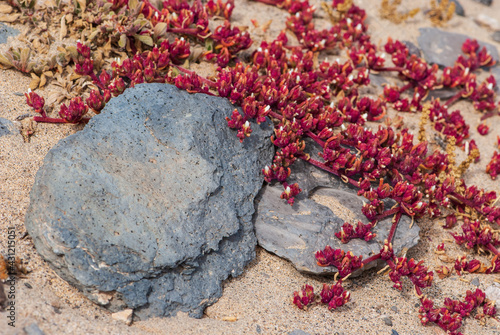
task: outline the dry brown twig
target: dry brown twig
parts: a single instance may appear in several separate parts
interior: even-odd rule
[[[402,0],[393,0],[392,2],[389,0],[382,0],[380,10],[379,10],[381,17],[390,21],[396,24],[399,24],[416,15],[420,10],[419,8],[415,8],[411,10],[406,13],[401,13],[397,11],[398,8],[401,4]]]
[[[431,10],[426,14],[430,17],[431,23],[435,26],[444,26],[452,17],[455,11],[455,3],[451,2],[448,0],[442,0],[438,5],[435,0],[431,0],[430,4]]]

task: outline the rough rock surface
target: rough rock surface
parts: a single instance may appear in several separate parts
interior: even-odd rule
[[[117,98],[112,99],[101,114],[93,118],[83,130],[59,142],[49,153],[37,174],[25,223],[39,253],[47,260],[60,276],[81,290],[92,300],[115,312],[130,307],[141,320],[151,316],[174,315],[180,310],[201,318],[204,308],[215,302],[222,294],[221,282],[228,277],[241,274],[245,265],[254,257],[256,241],[253,229],[254,198],[262,186],[261,168],[271,162],[274,150],[268,138],[273,130],[271,124],[252,125],[253,135],[240,144],[235,131],[228,128],[225,118],[235,108],[227,100],[200,94],[191,95],[170,85],[160,84],[144,84],[128,90]]]
[[[319,267],[314,256],[316,251],[321,250],[327,245],[347,251],[351,251],[356,255],[363,255],[363,260],[379,252],[385,240],[388,236],[391,225],[391,217],[379,222],[372,231],[377,234],[376,238],[369,242],[359,239],[354,239],[343,245],[334,234],[339,231],[344,222],[329,208],[309,198],[314,193],[336,199],[345,210],[355,214],[357,220],[351,224],[361,221],[365,224],[369,222],[361,211],[364,197],[357,196],[357,190],[350,187],[334,176],[302,161],[297,161],[291,168],[290,184],[297,182],[302,190],[294,205],[290,206],[279,197],[284,188],[279,184],[265,186],[257,198],[257,212],[255,220],[255,229],[259,245],[269,251],[292,262],[297,269],[302,272],[316,274],[334,274],[338,270],[334,267]],[[394,250],[397,254],[404,248],[410,248],[419,242],[419,227],[415,224],[410,228],[411,218],[403,216],[397,230],[393,242]],[[363,271],[357,271],[352,275],[358,275]],[[386,204],[386,208],[390,208],[393,204]],[[310,148],[312,143],[307,140],[307,144]]]
[[[15,126],[10,120],[4,118],[0,118],[0,137],[2,136],[14,134],[15,132],[16,127]]]
[[[454,63],[458,55],[462,54],[461,48],[463,43],[469,38],[469,36],[457,33],[446,32],[436,28],[419,28],[420,34],[418,38],[418,43],[424,55],[425,60],[431,63],[435,63],[441,66],[453,66]],[[485,46],[491,55],[496,61],[500,60],[498,52],[495,46],[491,44],[479,41],[478,41],[481,48]]]
[[[421,52],[421,51],[415,44],[410,41],[403,40],[402,42],[403,42],[408,49],[409,50],[409,54],[412,55],[414,54],[419,57],[422,57]]]
[[[8,26],[3,23],[0,23],[0,44],[6,43],[9,36],[15,36],[19,34],[20,32],[19,30],[12,28]]]

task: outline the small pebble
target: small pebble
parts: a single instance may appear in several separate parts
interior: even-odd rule
[[[398,313],[398,308],[396,306],[392,306],[391,309],[393,311],[396,313]]]
[[[489,28],[494,30],[498,30],[500,29],[500,25],[498,21],[494,18],[492,17],[481,13],[475,18],[475,22],[481,26],[485,26]]]
[[[484,5],[490,6],[492,4],[492,0],[473,0],[476,2],[480,3]]]
[[[112,316],[113,319],[119,321],[123,322],[127,325],[130,326],[132,322],[133,318],[133,310],[131,309],[126,309],[119,312],[113,313]]]
[[[478,278],[477,277],[473,279],[472,278],[471,284],[477,287],[478,287],[480,283]]]
[[[256,332],[259,334],[261,334],[261,330],[260,325],[257,325],[256,328]]]
[[[497,310],[500,309],[500,285],[496,283],[494,283],[494,284],[486,288],[484,292],[485,292],[487,298],[496,302],[496,306]]]
[[[24,332],[28,335],[45,335],[45,334],[39,327],[36,323],[33,323],[23,328]]]
[[[387,326],[393,326],[392,320],[388,317],[385,317],[382,319]]]
[[[500,30],[496,30],[498,31],[493,32],[491,36],[492,39],[497,42],[500,42]]]
[[[32,289],[33,288],[31,284],[27,282],[24,283],[24,284],[27,288]]]
[[[288,333],[288,335],[310,335],[310,334],[302,330],[295,330],[293,331]]]
[[[399,335],[399,334],[396,330],[392,329],[391,335]]]

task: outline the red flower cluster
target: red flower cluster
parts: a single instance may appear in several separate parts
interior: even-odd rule
[[[484,273],[488,274],[493,273],[500,273],[500,263],[499,256],[495,255],[492,260],[490,266],[486,266],[482,264],[479,260],[474,259],[470,261],[466,261],[466,256],[462,256],[461,258],[456,259],[455,265],[455,269],[458,275],[461,275],[462,270],[463,271],[471,273]]]
[[[303,309],[313,303],[315,299],[314,289],[312,286],[305,284],[307,285],[303,286],[300,292],[295,291],[294,294],[293,302],[298,308]]]
[[[356,256],[351,252],[346,252],[340,249],[333,249],[327,245],[323,251],[317,251],[315,256],[317,260],[317,264],[320,266],[334,266],[338,269],[340,277],[343,278],[355,271],[363,266],[362,260],[362,256]]]
[[[493,154],[491,161],[489,162],[486,168],[486,173],[490,174],[491,177],[494,181],[496,178],[500,173],[500,153],[496,151]]]
[[[364,224],[359,220],[355,228],[350,224],[346,222],[344,223],[339,232],[335,233],[335,236],[340,239],[342,243],[348,243],[351,239],[358,238],[366,240],[364,241],[369,241],[376,237],[376,234],[371,232],[372,224]]]
[[[453,335],[458,335],[462,333],[456,331],[462,326],[462,319],[469,316],[476,310],[483,305],[483,314],[478,313],[477,317],[489,316],[493,317],[497,314],[493,303],[485,299],[485,293],[477,288],[475,292],[467,291],[464,301],[454,300],[446,298],[444,302],[444,307],[438,308],[434,308],[434,301],[424,297],[421,300],[422,305],[419,310],[420,314],[419,317],[423,325],[431,323],[435,323],[444,330]]]
[[[350,293],[347,291],[345,291],[342,285],[342,280],[338,280],[337,283],[331,285],[323,284],[323,287],[318,299],[316,299],[316,295],[314,293],[314,289],[312,286],[308,285],[303,286],[300,292],[295,291],[293,301],[294,304],[301,309],[303,309],[307,307],[317,300],[321,303],[328,305],[328,309],[330,310],[338,308],[346,304],[350,299]]]
[[[393,287],[399,290],[403,290],[402,289],[401,277],[405,276],[409,278],[415,286],[417,288],[423,288],[431,286],[433,278],[433,271],[427,271],[427,267],[423,266],[423,260],[417,263],[413,258],[409,260],[405,257],[401,257],[399,258],[395,258],[387,261],[392,271],[389,274],[390,279],[395,283]]]
[[[463,234],[459,235],[455,233],[450,233],[454,238],[459,245],[465,244],[468,249],[472,249],[476,246],[488,248],[489,245],[496,247],[500,245],[500,241],[498,233],[493,233],[491,227],[482,225],[480,221],[478,220],[471,221],[469,218],[465,217],[462,227]]]

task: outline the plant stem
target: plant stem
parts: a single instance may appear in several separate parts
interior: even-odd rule
[[[338,172],[327,166],[323,163],[311,158],[307,159],[306,158],[305,156],[301,156],[297,157],[299,158],[310,163],[315,166],[323,170],[333,174],[340,178],[345,182],[347,182],[358,188],[360,187],[359,182],[358,182],[347,176],[339,174]]]
[[[194,72],[186,69],[180,66],[174,65],[172,65],[180,71],[186,74],[193,76],[193,75],[198,76],[199,79],[205,84],[211,88],[216,88],[217,84],[217,83],[207,79],[203,77],[198,75]]]
[[[381,255],[380,253],[373,255],[366,259],[362,261],[363,265],[366,265],[378,259],[380,259]]]
[[[79,121],[74,123],[71,123],[61,118],[55,118],[35,116],[33,119],[33,120],[37,122],[48,123],[66,123],[73,124],[82,123],[86,123],[91,119],[89,118],[83,118]]]
[[[494,247],[491,243],[488,243],[486,246],[488,249],[489,250],[496,255],[499,256],[500,254],[499,250]]]
[[[446,101],[447,102],[443,104],[443,107],[448,108],[450,106],[462,97],[462,95],[464,92],[463,88],[462,90],[458,91],[456,94]]]
[[[377,221],[385,218],[389,216],[397,213],[401,209],[398,207],[397,207],[387,210],[380,214],[376,216],[375,220],[377,220]]]
[[[401,207],[398,207],[399,210],[395,217],[395,219],[392,225],[387,240],[390,242],[388,243],[392,243],[393,238],[397,227],[399,223],[402,213]]]

